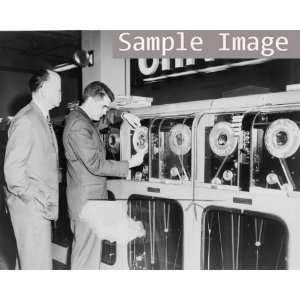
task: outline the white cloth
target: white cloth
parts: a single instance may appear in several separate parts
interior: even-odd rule
[[[140,221],[135,221],[127,216],[127,203],[123,201],[88,201],[83,208],[80,217],[81,220],[87,222],[90,227],[94,232],[100,239],[105,239],[111,241],[116,241],[120,243],[127,243],[134,239],[144,236],[146,234],[143,226]]]

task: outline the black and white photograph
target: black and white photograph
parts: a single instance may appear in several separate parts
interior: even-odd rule
[[[300,264],[299,212],[300,170],[300,42],[299,14],[294,2],[288,0],[283,3],[224,1],[95,1],[10,1],[1,2],[0,38],[0,294],[3,299],[119,299],[143,300],[164,299],[271,299],[296,298]]]
[[[45,31],[0,31],[1,162],[0,269],[7,270],[275,270],[300,269],[299,204],[300,179],[300,59],[280,59],[266,56],[257,58],[113,58],[113,31],[97,30],[49,30]]]

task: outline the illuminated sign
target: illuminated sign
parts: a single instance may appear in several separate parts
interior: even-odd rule
[[[156,58],[140,58],[137,65],[139,73],[143,76],[143,81],[147,82],[160,80],[168,78],[177,77],[196,74],[199,73],[210,73],[222,71],[226,70],[230,68],[243,66],[248,65],[253,65],[265,62],[270,59],[264,59],[266,58],[257,59],[243,60],[239,59],[231,60],[216,60],[212,58],[199,59],[191,58],[174,58],[176,59],[164,58],[160,59]]]
[[[153,58],[155,59],[151,59],[150,65],[149,63],[148,65],[149,59],[138,59],[138,63],[139,71],[144,75],[152,75],[156,73],[160,65],[161,65],[161,71],[164,71],[171,70],[171,59],[161,59]],[[180,68],[184,67],[184,65],[188,66],[193,65],[195,65],[195,59],[186,59],[186,61],[184,64],[184,59],[180,58],[176,58],[178,59],[174,59],[175,63],[175,68]]]

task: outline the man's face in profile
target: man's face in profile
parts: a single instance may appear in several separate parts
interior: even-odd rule
[[[51,71],[47,71],[49,72],[49,77],[47,81],[43,83],[43,86],[41,87],[43,96],[47,101],[50,107],[50,109],[59,106],[61,102],[61,80],[60,76],[56,73]]]
[[[96,121],[99,121],[102,116],[106,115],[110,107],[111,102],[110,98],[106,95],[105,96],[101,98],[100,96],[94,97],[93,100],[94,115],[93,119]]]

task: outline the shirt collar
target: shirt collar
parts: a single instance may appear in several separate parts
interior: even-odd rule
[[[91,122],[93,121],[91,119],[86,112],[80,107],[76,107],[76,110],[80,113]]]
[[[41,111],[43,116],[47,119],[49,118],[49,110],[48,110],[44,107],[37,101],[33,100],[33,102],[40,110]]]

